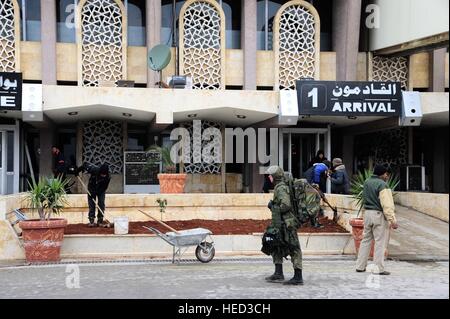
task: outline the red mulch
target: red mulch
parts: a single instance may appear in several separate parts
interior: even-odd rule
[[[270,220],[247,220],[219,220],[221,221],[206,220],[169,221],[165,223],[177,230],[184,230],[196,228],[205,228],[209,230],[215,235],[227,235],[242,234],[263,233],[268,225],[270,224]],[[320,219],[320,223],[326,227],[322,228],[312,228],[309,223],[304,225],[298,231],[302,233],[347,233],[346,229],[325,217]],[[65,230],[65,234],[114,234],[114,228],[90,228],[85,224],[69,224]],[[149,234],[151,232],[141,226],[153,227],[164,233],[170,231],[158,223],[153,221],[145,222],[129,222],[129,234]]]

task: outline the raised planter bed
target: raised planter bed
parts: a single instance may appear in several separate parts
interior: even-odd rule
[[[151,226],[167,233],[159,224],[152,222],[132,222],[129,227],[130,235],[113,235],[113,229],[89,228],[82,224],[68,225],[62,250],[62,257],[67,258],[102,257],[133,257],[137,256],[152,257],[170,257],[172,253],[172,247],[159,238],[145,230],[142,226]],[[182,230],[200,227],[210,229],[213,233],[216,251],[216,255],[222,256],[233,255],[264,255],[260,252],[262,235],[270,220],[222,220],[218,221],[206,220],[192,220],[190,221],[172,221],[166,222],[173,228]],[[325,218],[320,222],[327,226],[321,229],[306,227],[299,229],[299,237],[302,249],[305,254],[330,255],[353,254],[354,250],[353,240],[350,233],[332,221]],[[185,258],[194,257],[194,248],[186,250]]]
[[[205,228],[210,230],[215,235],[246,235],[256,233],[263,233],[271,221],[269,220],[261,220],[242,219],[238,220],[197,220],[175,221],[166,221],[168,225],[178,230],[198,228]],[[308,223],[298,230],[301,233],[348,233],[344,228],[327,218],[321,218],[320,223],[324,225],[324,228],[312,228]],[[101,234],[103,235],[114,234],[114,229],[102,228],[89,228],[84,224],[72,224],[67,226],[65,233],[66,235],[93,234]],[[162,232],[167,232],[167,229],[156,222],[150,221],[146,222],[130,222],[129,227],[129,234],[147,234],[149,233],[143,226],[156,228]]]

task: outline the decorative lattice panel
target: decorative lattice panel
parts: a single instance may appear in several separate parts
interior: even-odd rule
[[[275,20],[275,27],[274,44],[277,63],[276,64],[277,88],[281,90],[286,90],[295,89],[295,81],[304,78],[318,78],[318,61],[320,52],[319,41],[320,32],[319,27],[319,18],[314,8],[308,3],[301,1],[291,1],[280,9]]]
[[[383,164],[386,163],[392,168],[397,171],[402,165],[408,164],[408,133],[406,128],[398,128],[396,129],[386,130],[381,132],[366,134],[357,136],[355,142],[355,156],[358,158],[365,158],[372,157],[375,163]]]
[[[18,11],[19,9],[16,0],[0,0],[0,72],[14,72],[18,71],[19,48],[20,34],[20,16]]]
[[[104,120],[85,122],[83,129],[83,162],[99,166],[105,163],[110,166],[110,172],[114,174],[121,174],[123,166],[123,132],[121,123]]]
[[[80,1],[81,15],[81,33],[78,37],[81,42],[81,84],[84,86],[99,86],[99,83],[106,82],[114,82],[126,78],[126,26],[123,7],[120,1],[112,0],[86,0],[84,3]]]
[[[207,163],[203,161],[200,163],[194,163],[194,156],[197,158],[201,158],[201,151],[206,145],[211,143],[211,141],[203,141],[202,138],[202,134],[206,129],[211,128],[216,128],[220,130],[222,129],[222,125],[219,123],[210,122],[206,121],[201,121],[201,130],[194,130],[193,123],[187,123],[183,125],[189,132],[191,139],[191,154],[190,152],[191,163],[185,163],[184,168],[185,172],[189,174],[221,174],[221,168],[222,164],[223,163],[219,162],[221,158],[221,154],[213,154],[219,157],[216,157],[215,163]],[[196,140],[202,141],[202,146],[201,149],[194,149],[193,142]],[[222,141],[216,141],[213,147],[217,147],[220,150],[222,150]]]
[[[400,82],[403,90],[408,90],[408,75],[409,71],[408,60],[406,57],[388,57],[374,56],[372,65],[373,69],[373,80],[376,81],[388,82],[389,81],[396,82]]]
[[[215,1],[207,0],[190,0],[184,5],[180,15],[181,19],[180,36],[180,49],[181,73],[193,77],[193,89],[210,89],[215,90],[225,88],[225,81],[224,76],[225,72],[224,67],[225,42],[224,38],[225,34],[225,26],[224,15],[222,10]]]

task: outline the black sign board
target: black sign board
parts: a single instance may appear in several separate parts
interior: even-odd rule
[[[297,89],[299,109],[299,115],[306,115],[337,116],[375,116],[394,117],[401,115],[402,101],[401,83],[397,82],[344,82],[302,80],[297,82]]]
[[[10,73],[0,72],[0,110],[16,110],[21,111],[22,101],[22,73]]]

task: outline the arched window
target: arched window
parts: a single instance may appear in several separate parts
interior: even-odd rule
[[[20,72],[20,9],[16,0],[0,0],[0,39],[1,43],[0,50],[0,72]]]
[[[105,82],[115,83],[117,80],[126,79],[126,65],[127,61],[126,42],[127,26],[125,13],[125,9],[121,1],[117,0],[81,0],[78,5],[77,16],[77,30],[78,54],[79,60],[78,67],[79,72],[78,79],[79,85],[88,86],[99,86],[100,83]]]
[[[304,1],[299,0],[295,0],[287,3],[280,8],[275,18],[274,38],[275,68],[275,77],[276,90],[284,90],[295,89],[295,81],[304,78],[310,78],[319,79],[320,73],[320,21],[318,13],[312,5]]]
[[[225,89],[225,27],[223,10],[217,2],[213,0],[188,0],[182,8],[180,15],[180,73],[192,77],[193,81],[193,85],[195,89]]]

